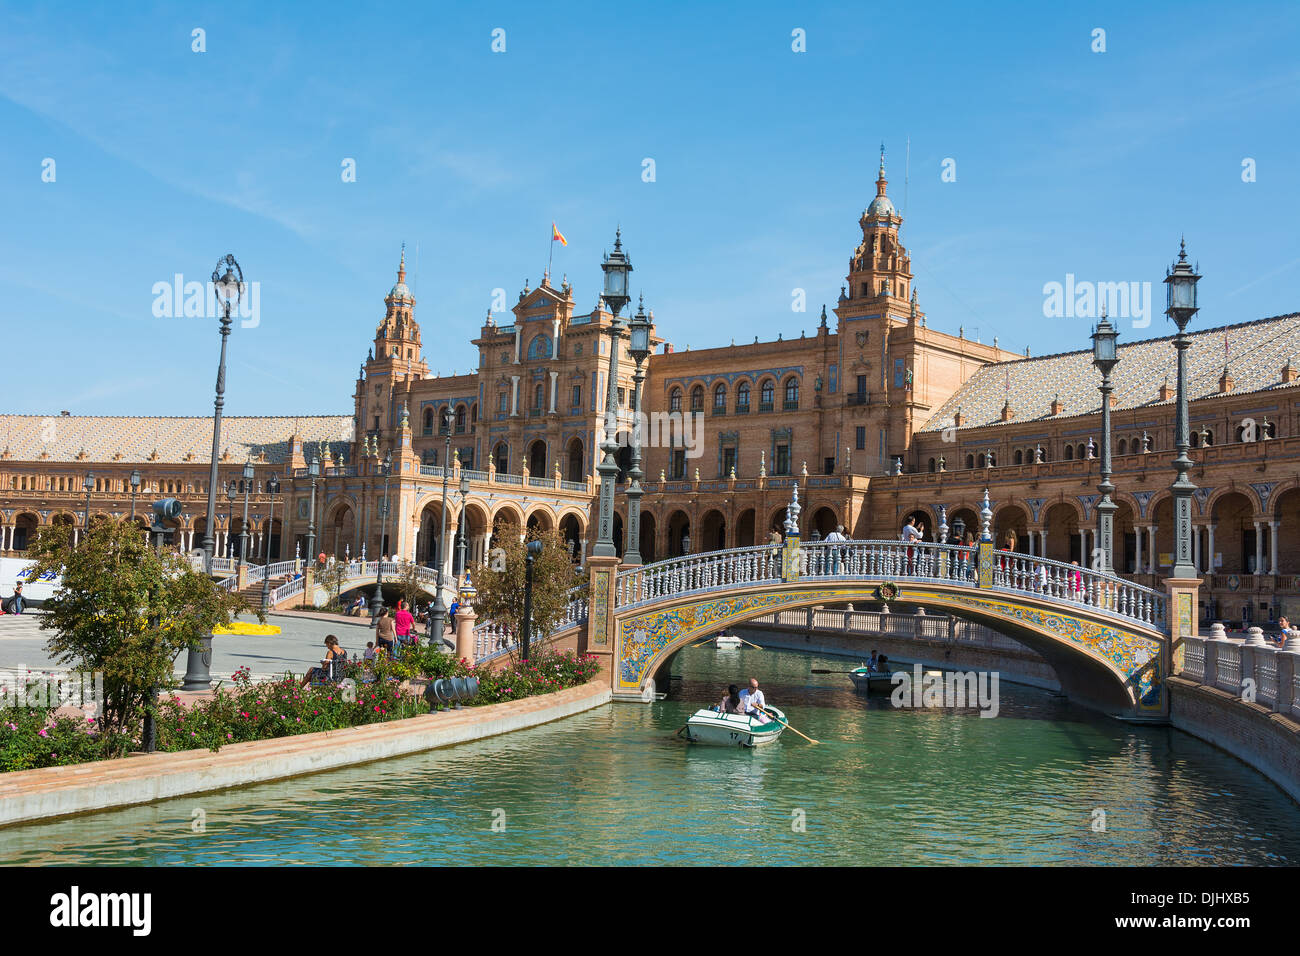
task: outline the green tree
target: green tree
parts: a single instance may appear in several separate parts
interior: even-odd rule
[[[523,627],[526,566],[526,544],[513,535],[503,535],[504,542],[495,547],[487,565],[473,568],[472,576],[477,592],[473,608],[479,618],[499,624],[518,641]],[[586,582],[576,575],[564,539],[557,529],[529,531],[528,540],[542,541],[543,551],[534,561],[531,640],[542,640],[562,620],[571,599],[586,593]],[[575,593],[575,585],[582,589]]]
[[[105,698],[100,721],[103,729],[134,734],[147,707],[152,707],[156,691],[174,686],[173,668],[177,657],[215,627],[228,624],[235,613],[245,607],[239,596],[219,589],[209,576],[194,571],[186,558],[172,551],[155,552],[134,525],[109,521],[94,525],[75,547],[70,526],[43,527],[28,551],[38,573],[53,571],[60,575],[60,584],[53,597],[45,602],[42,629],[54,632],[45,645],[51,657],[79,672],[102,672]]]
[[[342,584],[347,577],[347,566],[345,562],[334,561],[334,563],[321,566],[314,576],[316,583],[324,587],[329,597],[327,610],[340,610],[340,596]],[[305,596],[305,600],[311,600],[310,596]]]

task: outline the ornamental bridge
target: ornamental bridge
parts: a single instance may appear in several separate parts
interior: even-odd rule
[[[1171,643],[1166,594],[1112,575],[1021,553],[995,550],[985,521],[981,542],[975,546],[889,541],[803,542],[794,530],[780,543],[713,552],[620,569],[617,558],[591,558],[588,597],[575,597],[565,619],[546,640],[571,644],[606,659],[615,697],[651,700],[656,676],[678,649],[722,630],[776,611],[817,605],[867,602],[894,603],[944,612],[998,629],[1041,655],[1054,667],[1063,690],[1071,699],[1111,714],[1137,719],[1163,720],[1169,710],[1164,678],[1171,672]],[[497,657],[513,649],[509,635],[490,623],[475,628],[477,659]],[[1189,629],[1197,581],[1178,594],[1184,633]]]

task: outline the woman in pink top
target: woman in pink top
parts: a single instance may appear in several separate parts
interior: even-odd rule
[[[398,609],[394,617],[394,630],[399,644],[406,642],[411,634],[414,621],[413,615],[406,608],[404,600],[399,600]]]

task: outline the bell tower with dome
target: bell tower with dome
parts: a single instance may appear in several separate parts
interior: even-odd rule
[[[863,240],[856,248],[850,260],[846,286],[836,310],[839,315],[863,316],[869,313],[883,314],[888,310],[901,317],[908,315],[912,283],[909,254],[900,242],[899,231],[903,220],[887,193],[887,183],[882,145],[875,196],[859,219]]]
[[[403,395],[409,388],[409,383],[429,377],[429,370],[423,358],[420,328],[414,317],[415,299],[406,283],[405,256],[403,244],[396,282],[385,298],[385,315],[376,329],[372,347],[362,367],[355,394],[356,435],[358,441],[371,436],[381,439],[399,425],[402,412]]]

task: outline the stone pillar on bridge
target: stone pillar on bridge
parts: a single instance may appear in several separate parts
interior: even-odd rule
[[[580,641],[579,652],[602,657],[601,663],[608,671],[612,682],[617,682],[617,666],[613,658],[616,652],[615,605],[615,579],[620,563],[618,556],[591,555],[587,561],[590,584],[589,589],[587,629],[584,641]]]
[[[1199,634],[1198,621],[1199,588],[1203,580],[1197,578],[1185,579],[1166,577],[1165,584],[1168,597],[1167,614],[1167,626],[1168,640],[1163,653],[1166,659],[1162,662],[1162,675],[1179,674],[1183,671],[1184,649],[1184,638],[1195,637]],[[1167,690],[1165,696],[1167,708]]]

